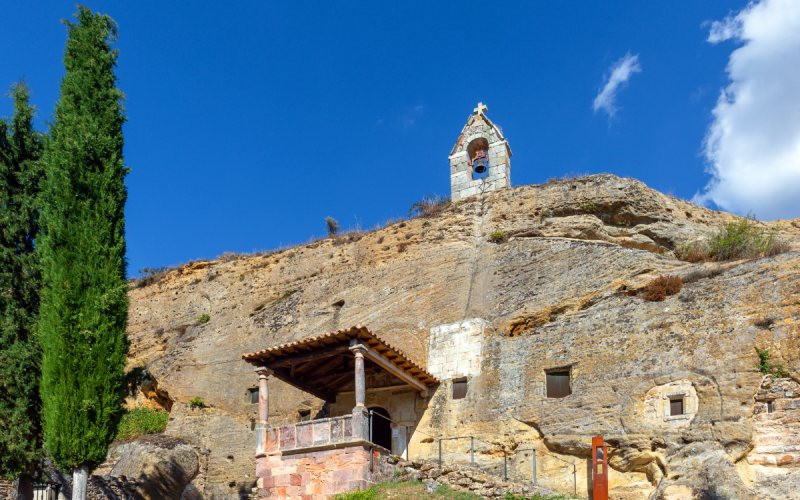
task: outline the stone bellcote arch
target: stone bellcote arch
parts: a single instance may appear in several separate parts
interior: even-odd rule
[[[512,154],[510,147],[500,128],[489,119],[485,114],[488,109],[483,103],[478,103],[466,123],[449,156],[451,180],[451,201],[457,201],[467,197],[486,192],[510,187],[510,158]],[[475,159],[479,161],[484,158],[488,161],[488,170],[482,174],[476,173],[474,167]]]

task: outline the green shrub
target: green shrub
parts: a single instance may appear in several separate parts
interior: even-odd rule
[[[781,365],[774,365],[772,368],[772,375],[777,378],[787,378],[789,375],[785,368]]]
[[[771,355],[767,349],[761,349],[757,347],[754,349],[756,349],[759,359],[759,363],[758,367],[760,372],[764,374],[769,374],[771,365],[769,360]]]
[[[767,230],[751,217],[747,217],[727,224],[720,229],[716,234],[706,241],[697,241],[687,242],[679,245],[675,252],[679,259],[691,262],[699,262],[711,260],[720,261],[772,256],[788,251],[788,244],[779,238],[772,232]]]
[[[339,494],[334,496],[332,500],[375,500],[379,499],[377,490],[374,486],[370,488],[365,490],[358,490],[350,492]]]
[[[142,435],[160,433],[165,430],[169,419],[169,414],[164,411],[140,407],[125,412],[122,417],[119,424],[116,437],[117,440],[129,440]]]
[[[208,323],[210,320],[210,316],[207,314],[202,314],[197,318],[196,322],[198,325]]]
[[[439,484],[435,490],[436,496],[450,500],[475,500],[481,498],[472,493],[466,492],[457,491],[448,486],[443,484]]]
[[[367,489],[338,494],[333,497],[334,500],[374,500],[386,498],[460,500],[476,500],[480,497],[474,493],[458,491],[446,485],[439,484],[433,492],[428,492],[426,485],[419,481],[399,481],[395,480],[378,483]],[[574,497],[564,495],[546,496],[548,495],[516,496],[509,493],[503,498],[511,500],[566,500]]]
[[[501,243],[506,242],[508,238],[506,233],[502,230],[494,230],[489,236],[489,241],[493,243]]]
[[[758,368],[761,373],[767,375],[771,375],[777,378],[784,378],[789,375],[783,366],[778,364],[773,364],[770,360],[770,353],[768,349],[761,349],[757,347],[755,348],[759,358]]]
[[[737,222],[726,224],[709,242],[709,251],[716,260],[728,260],[740,258],[754,258],[774,255],[786,251],[785,244],[777,239],[773,233],[766,231],[750,218],[744,218]]]
[[[450,198],[436,195],[430,195],[432,196],[427,196],[421,200],[414,203],[409,210],[409,217],[415,217],[419,216],[424,217],[431,217],[437,215],[446,209],[451,203]]]
[[[198,396],[193,397],[189,402],[189,407],[193,409],[196,408],[203,408],[206,406],[203,400],[203,399]]]

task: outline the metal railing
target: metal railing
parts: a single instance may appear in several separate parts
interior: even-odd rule
[[[573,494],[577,495],[577,462],[566,460],[556,455],[532,447],[509,450],[504,445],[483,440],[473,435],[463,436],[435,436],[414,428],[414,433],[419,433],[437,444],[437,459],[440,469],[444,464],[443,443],[460,440],[469,440],[469,465],[478,469],[487,470],[485,465],[476,464],[475,457],[475,442],[486,445],[493,449],[500,447],[503,455],[502,476],[505,481],[509,481],[509,462],[513,463],[519,453],[531,452],[530,458],[531,462],[530,467],[531,477],[520,477],[519,481],[531,481],[534,487],[539,487],[538,458],[546,456],[564,463],[572,468]],[[405,459],[410,461],[410,451],[409,426],[397,422],[386,416],[369,409],[369,440],[373,443],[373,416],[378,416],[390,423],[394,423],[399,428],[404,427]],[[430,459],[429,452],[424,459]]]
[[[56,500],[58,497],[60,486],[59,484],[33,484],[33,500]]]

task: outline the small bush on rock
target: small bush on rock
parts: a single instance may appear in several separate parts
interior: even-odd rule
[[[778,364],[773,364],[770,360],[770,353],[768,349],[761,349],[757,347],[755,348],[759,358],[758,368],[761,373],[767,375],[771,375],[777,378],[784,378],[789,375],[783,366]]]
[[[709,251],[716,260],[730,260],[740,258],[754,258],[775,255],[786,251],[786,244],[776,238],[774,234],[766,231],[762,228],[751,218],[745,218],[739,221],[727,224],[709,241]]]
[[[498,244],[507,241],[508,237],[504,230],[494,230],[489,236],[489,241],[493,243],[497,243]]]
[[[713,236],[708,241],[693,241],[682,244],[674,251],[679,259],[691,262],[699,262],[712,260],[720,261],[766,257],[779,254],[789,250],[788,244],[773,233],[760,226],[753,218],[749,217],[725,225]]]
[[[338,221],[331,216],[327,216],[325,219],[326,226],[329,237],[335,236],[338,232],[340,227]]]
[[[209,322],[210,320],[210,316],[207,314],[202,314],[196,319],[197,324],[204,324]]]
[[[160,433],[165,430],[169,419],[169,414],[164,411],[141,407],[126,411],[120,421],[116,437],[117,440],[129,440],[142,435]]]
[[[151,268],[147,267],[140,270],[141,278],[133,280],[133,286],[137,288],[144,287],[157,283],[167,275],[171,269],[166,267]]]
[[[712,260],[710,254],[707,241],[691,241],[689,242],[685,242],[679,245],[675,250],[675,254],[678,259],[693,263],[702,262]]]
[[[660,276],[645,285],[642,290],[643,298],[648,301],[663,301],[668,296],[674,295],[682,289],[683,283],[682,279],[677,276]]]
[[[203,408],[206,406],[203,400],[203,399],[198,396],[196,396],[189,401],[189,407],[192,409],[199,408]]]

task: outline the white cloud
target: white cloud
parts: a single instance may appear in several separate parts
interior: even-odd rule
[[[731,53],[726,69],[730,82],[720,93],[704,143],[704,152],[712,178],[703,191],[695,196],[695,201],[702,203],[713,202],[717,207],[743,214],[750,212],[765,220],[800,216],[800,0],[763,0],[750,4],[739,12],[711,24],[708,40],[711,44],[733,39],[742,44]]]
[[[617,110],[616,101],[616,95],[618,91],[630,78],[635,73],[641,72],[641,68],[638,60],[638,54],[633,54],[627,53],[625,56],[613,64],[603,87],[593,101],[593,110],[596,112],[603,109],[610,117],[614,116]]]
[[[402,124],[405,128],[411,127],[415,125],[418,119],[420,119],[424,113],[424,106],[421,104],[419,104],[407,109],[401,116],[400,120]]]

